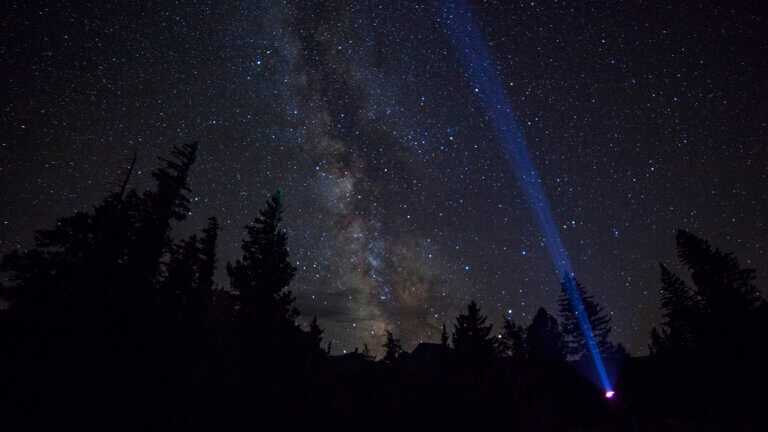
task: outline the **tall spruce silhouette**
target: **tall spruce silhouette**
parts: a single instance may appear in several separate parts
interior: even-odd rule
[[[322,341],[322,335],[324,331],[319,325],[317,321],[317,317],[315,316],[310,323],[308,334],[309,334],[310,342],[313,347],[320,349]]]
[[[370,361],[372,362],[376,360],[376,355],[372,353],[367,343],[364,343],[364,345],[363,349],[361,353],[364,357],[366,361]]]
[[[490,334],[492,329],[492,325],[486,325],[487,317],[481,314],[479,306],[472,299],[467,307],[467,313],[462,313],[456,317],[456,321],[452,335],[452,343],[458,360],[466,365],[475,366],[480,366],[492,358],[494,352],[495,340]]]
[[[711,358],[727,356],[728,351],[746,353],[752,343],[750,333],[761,327],[760,309],[765,302],[755,284],[755,270],[742,268],[734,255],[711,246],[709,242],[687,231],[679,230],[676,236],[677,255],[680,262],[688,271],[694,287],[690,288],[671,273],[662,271],[662,289],[668,289],[661,296],[664,319],[662,338],[668,347],[694,347],[700,354]]]
[[[507,356],[522,359],[527,356],[527,349],[525,339],[525,329],[523,326],[519,325],[510,317],[503,317],[504,321],[501,334],[497,342],[497,353],[502,356]]]
[[[736,314],[756,309],[763,301],[760,292],[754,283],[756,276],[754,269],[742,269],[733,253],[724,252],[719,249],[713,249],[709,242],[686,231],[679,230],[676,237],[676,243],[679,261],[690,271],[690,276],[696,287],[697,294],[702,298],[704,307],[709,314],[718,315]]]
[[[401,344],[399,339],[394,338],[393,333],[389,329],[385,329],[386,334],[385,343],[381,347],[385,349],[385,354],[382,360],[390,365],[395,363],[398,359],[403,351]]]
[[[257,405],[276,415],[288,415],[284,410],[300,396],[296,390],[305,380],[299,372],[305,363],[302,349],[303,333],[294,322],[299,313],[294,305],[295,299],[288,287],[297,269],[288,260],[287,236],[282,226],[283,204],[283,193],[279,190],[270,198],[251,224],[245,227],[246,236],[241,245],[243,255],[234,263],[228,263],[227,268],[231,288],[237,295],[237,332],[239,340],[238,363],[243,375],[237,381],[240,391],[239,420],[247,427],[255,427],[254,419],[249,413],[249,406]]]
[[[231,288],[239,294],[240,309],[239,313],[244,327],[250,336],[262,338],[262,343],[275,344],[278,338],[294,327],[294,320],[299,314],[294,305],[295,299],[288,287],[297,269],[288,261],[287,237],[281,225],[283,212],[282,191],[278,190],[267,202],[265,209],[260,210],[253,223],[245,227],[247,235],[241,246],[243,254],[234,264],[227,264],[227,272],[230,279]]]
[[[449,337],[445,323],[442,324],[441,333],[441,337],[440,342],[443,347],[448,348],[449,346]]]
[[[199,242],[199,246],[200,260],[198,272],[198,284],[201,290],[205,290],[209,291],[214,289],[215,285],[214,278],[217,265],[217,256],[216,251],[219,228],[218,220],[214,217],[209,217],[207,225]]]
[[[557,319],[546,311],[543,307],[540,307],[537,312],[532,321],[526,329],[526,343],[528,355],[532,358],[538,360],[542,360],[561,361],[565,359],[565,343]]]
[[[189,199],[187,195],[190,191],[188,182],[189,172],[196,159],[197,142],[173,147],[170,158],[159,158],[165,165],[151,173],[157,184],[156,188],[143,192],[137,230],[131,237],[133,241],[127,253],[126,260],[130,269],[131,281],[136,284],[138,289],[145,292],[156,287],[163,254],[170,250],[172,243],[170,236],[171,224],[185,219],[189,211]]]
[[[568,293],[569,287],[574,285],[580,297],[588,320],[590,324],[599,350],[604,353],[612,352],[614,347],[609,340],[611,331],[610,322],[610,317],[604,310],[603,306],[596,302],[593,296],[588,293],[585,287],[571,276],[566,274],[561,281],[561,292],[558,302],[561,321],[561,328],[564,338],[566,355],[579,359],[589,355],[589,351],[586,340],[579,324],[579,313],[574,310]]]
[[[687,283],[668,269],[664,264],[660,264],[661,279],[662,285],[660,289],[661,304],[663,321],[661,331],[654,327],[651,331],[651,343],[650,350],[652,354],[682,354],[688,352],[695,346],[695,334],[701,314],[701,303]]]
[[[679,230],[676,236],[677,257],[693,283],[689,284],[662,265],[660,294],[663,320],[660,327],[651,329],[649,346],[655,366],[661,374],[659,386],[665,389],[671,402],[693,394],[697,395],[682,406],[688,415],[706,416],[707,421],[731,423],[746,416],[754,419],[765,408],[751,396],[753,388],[761,389],[768,385],[768,375],[764,366],[768,358],[754,336],[768,333],[768,316],[765,301],[754,283],[755,270],[743,269],[734,255],[711,246],[709,242],[687,231]]]
[[[755,270],[742,268],[734,255],[711,246],[709,242],[687,231],[679,230],[676,236],[676,243],[678,259],[688,272],[693,284],[692,288],[662,265],[662,287],[660,292],[663,319],[661,331],[654,329],[651,335],[651,348],[654,353],[668,351],[680,353],[695,350],[699,355],[714,359],[736,353],[747,353],[752,343],[750,335],[754,331],[764,329],[764,312],[766,303],[755,284]]]

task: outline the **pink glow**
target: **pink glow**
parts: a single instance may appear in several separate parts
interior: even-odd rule
[[[608,391],[605,393],[605,397],[610,399],[614,397],[615,393],[614,391]]]

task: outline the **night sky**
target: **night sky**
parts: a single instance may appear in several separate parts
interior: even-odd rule
[[[191,175],[192,213],[176,230],[179,237],[200,230],[209,216],[218,216],[223,226],[219,244],[220,263],[237,259],[244,229],[274,190],[284,189],[291,259],[299,269],[292,286],[304,324],[315,314],[337,353],[367,344],[379,347],[385,327],[391,329],[409,351],[420,341],[438,341],[441,323],[450,321],[473,298],[498,326],[504,315],[526,325],[540,304],[555,313],[559,281],[528,204],[475,89],[450,39],[450,16],[442,2],[316,2],[294,1],[191,2],[21,2],[3,7],[0,37],[0,253],[31,246],[33,230],[52,226],[56,218],[87,209],[114,188],[135,152],[138,156],[137,188],[151,186],[150,172],[172,144],[200,140],[198,160]],[[677,2],[675,7],[642,2],[472,2],[472,9],[540,175],[576,276],[613,317],[613,338],[634,354],[646,353],[649,328],[658,322],[658,262],[675,265],[674,232],[685,228],[736,254],[744,266],[757,268],[760,287],[768,276],[768,27],[762,2]],[[228,283],[222,270],[218,283]]]

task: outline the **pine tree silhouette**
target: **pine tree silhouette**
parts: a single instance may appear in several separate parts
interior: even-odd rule
[[[299,313],[294,305],[295,299],[288,287],[297,269],[289,262],[286,234],[281,224],[283,211],[282,191],[278,190],[267,202],[265,209],[260,210],[253,223],[245,227],[247,235],[240,246],[244,254],[235,263],[227,263],[227,271],[230,281],[230,288],[237,293],[239,308],[237,312],[240,349],[239,361],[242,365],[242,378],[238,383],[242,392],[240,419],[246,427],[256,427],[249,413],[248,406],[256,404],[276,415],[287,415],[288,408],[298,395],[295,389],[302,384],[302,374],[297,373],[306,363],[304,346],[305,334],[294,324]]]
[[[389,364],[394,364],[400,356],[403,351],[401,344],[399,339],[395,339],[392,333],[389,329],[385,329],[386,337],[385,342],[382,346],[385,350],[385,354],[382,360]]]
[[[717,249],[713,249],[709,242],[683,230],[679,230],[676,237],[676,242],[679,260],[690,272],[691,278],[696,286],[697,293],[703,300],[703,305],[708,312],[717,315],[736,314],[756,309],[763,300],[757,287],[753,284],[756,277],[754,269],[742,269],[734,255]]]
[[[165,165],[151,173],[157,184],[156,189],[145,191],[141,197],[141,206],[139,210],[137,231],[130,237],[133,241],[126,255],[127,264],[132,282],[144,296],[152,296],[151,292],[158,282],[162,255],[170,250],[172,243],[170,236],[171,223],[184,220],[189,212],[189,199],[186,194],[190,191],[188,184],[189,171],[195,161],[198,146],[196,142],[173,147],[170,159],[159,158]]]
[[[561,361],[565,359],[565,354],[563,336],[556,318],[550,314],[541,306],[538,310],[531,323],[526,329],[526,339],[527,350],[530,357],[538,360],[545,359],[557,361]]]
[[[664,373],[661,384],[671,400],[678,400],[690,394],[697,395],[686,404],[687,412],[694,416],[706,413],[708,421],[731,423],[734,419],[761,413],[762,406],[750,396],[752,388],[764,388],[768,383],[768,375],[764,366],[768,358],[755,342],[754,336],[768,332],[765,303],[754,283],[755,271],[751,269],[742,269],[734,255],[712,247],[709,242],[681,229],[676,236],[677,255],[680,262],[688,271],[693,284],[689,285],[662,264],[661,269],[661,288],[660,293],[663,319],[661,327],[651,329],[649,348],[659,372]]]
[[[660,330],[655,326],[653,326],[650,331],[650,342],[648,346],[651,356],[655,356],[662,355],[669,352],[668,341],[668,335],[665,329]]]
[[[446,328],[446,324],[444,323],[442,324],[441,337],[441,345],[446,348],[450,347],[449,346],[449,336]]]
[[[701,303],[687,283],[674,274],[664,265],[660,264],[662,286],[660,290],[662,313],[664,320],[661,325],[664,327],[660,333],[654,326],[651,336],[651,353],[655,355],[660,354],[678,354],[691,351],[695,344],[695,332],[698,326],[697,322],[700,318],[701,310]]]
[[[564,338],[566,355],[579,359],[589,355],[589,349],[579,323],[579,314],[573,308],[568,291],[568,286],[575,286],[581,299],[587,318],[590,324],[599,350],[606,353],[613,351],[613,344],[608,340],[611,332],[610,321],[610,316],[606,313],[601,305],[595,301],[593,296],[588,294],[585,287],[578,282],[570,275],[564,275],[561,284],[561,294],[558,301],[561,320],[561,328]]]
[[[484,364],[493,357],[495,341],[491,335],[492,325],[486,325],[487,317],[480,314],[480,309],[472,299],[467,307],[467,312],[459,315],[456,319],[452,336],[452,340],[455,352],[459,361],[471,367],[478,367]]]
[[[206,292],[213,290],[215,285],[214,278],[217,265],[217,260],[216,249],[218,236],[219,226],[217,218],[213,217],[208,219],[208,223],[199,242],[199,246],[200,260],[198,272],[198,284],[201,290]]]
[[[375,361],[377,356],[373,354],[370,349],[367,343],[364,343],[364,347],[362,353],[362,354],[368,362],[369,361]]]
[[[282,191],[278,191],[270,198],[265,209],[261,210],[253,223],[246,227],[247,237],[242,244],[243,256],[233,264],[228,264],[227,269],[232,289],[239,293],[240,303],[240,315],[246,332],[257,332],[263,343],[274,344],[293,326],[299,311],[294,307],[295,298],[287,287],[294,276],[296,269],[288,260],[287,237],[281,225],[283,212]]]
[[[497,353],[502,356],[509,356],[521,359],[525,358],[527,355],[527,349],[525,341],[525,328],[517,324],[510,317],[503,317],[504,321],[501,336],[497,342]]]
[[[170,260],[166,267],[167,276],[161,286],[162,291],[160,308],[164,319],[172,321],[174,325],[182,327],[191,325],[191,321],[197,319],[194,309],[202,304],[202,300],[199,292],[198,273],[201,261],[198,246],[198,237],[193,235],[173,246],[170,253]]]
[[[709,242],[683,230],[679,230],[676,236],[676,244],[679,260],[687,269],[694,284],[693,289],[662,265],[662,284],[661,299],[664,330],[652,335],[652,342],[659,341],[652,349],[657,354],[663,346],[675,353],[686,352],[692,348],[698,351],[700,356],[715,357],[724,356],[726,351],[747,352],[751,343],[749,333],[759,326],[761,305],[766,304],[755,284],[755,270],[742,268],[733,254],[712,247]]]
[[[319,348],[322,341],[322,333],[325,331],[319,327],[317,320],[317,317],[315,316],[310,323],[309,334],[312,346]]]

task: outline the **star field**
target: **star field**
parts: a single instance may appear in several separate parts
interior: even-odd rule
[[[2,17],[0,184],[0,252],[30,246],[34,231],[75,210],[86,210],[110,190],[136,151],[138,156],[137,187],[151,186],[150,172],[171,144],[196,140],[202,144],[191,178],[192,214],[177,230],[179,237],[200,230],[209,216],[217,216],[223,225],[219,246],[220,264],[237,259],[244,230],[272,191],[283,187],[291,258],[298,270],[292,286],[304,323],[316,315],[337,353],[367,344],[378,347],[385,328],[390,328],[410,351],[419,340],[438,341],[441,327],[474,298],[496,324],[506,315],[527,324],[540,304],[555,313],[559,282],[528,206],[469,77],[462,68],[444,23],[451,18],[441,2],[309,2],[305,1],[83,3],[78,2],[17,2]],[[758,286],[768,277],[768,199],[768,92],[768,36],[765,10],[754,3],[689,2],[674,7],[640,2],[551,2],[472,2],[472,8],[541,178],[577,277],[613,317],[613,338],[635,354],[646,353],[649,327],[658,322],[658,261],[675,266],[674,231],[685,228],[736,254],[744,266],[758,269]],[[228,284],[223,271],[218,283]]]

